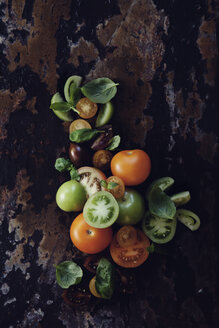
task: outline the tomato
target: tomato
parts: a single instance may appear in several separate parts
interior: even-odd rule
[[[71,112],[72,111],[64,112],[52,109],[55,115],[59,118],[64,121],[68,121],[68,122],[72,121],[73,118]],[[56,94],[54,94],[51,100],[51,104],[61,102],[65,101],[64,100],[58,91]]]
[[[95,254],[87,256],[84,260],[83,266],[89,271],[92,273],[96,273],[96,270],[100,260],[102,257],[106,257],[106,255],[102,253],[97,253],[99,254]]]
[[[132,245],[136,242],[137,238],[137,233],[136,229],[132,226],[128,225],[126,225],[119,229],[116,235],[117,240],[118,244],[122,247],[128,247]]]
[[[91,129],[91,125],[89,124],[90,123],[82,119],[78,119],[76,120],[75,120],[70,124],[69,129],[69,133],[73,132],[73,131],[85,128],[87,129]]]
[[[86,192],[83,186],[78,182],[74,180],[70,180],[62,184],[59,188],[56,194],[56,201],[59,208],[66,212],[77,211],[81,211],[86,201]]]
[[[82,167],[77,170],[80,177],[80,182],[84,187],[86,191],[87,195],[87,197],[89,197],[95,193],[102,190],[105,190],[105,188],[101,186],[101,180],[106,180],[106,178],[105,174],[101,171],[99,169],[87,166],[83,166],[85,167]]]
[[[69,157],[71,161],[76,168],[78,168],[85,165],[89,165],[91,162],[91,153],[90,149],[82,145],[80,145],[76,143],[71,142],[69,148]]]
[[[101,170],[106,171],[110,169],[110,164],[112,157],[112,153],[110,151],[106,150],[99,150],[95,152],[92,159],[94,167],[95,167]]]
[[[78,110],[80,118],[81,117],[87,119],[92,118],[96,114],[98,109],[97,104],[88,99],[89,98],[84,97],[79,100],[76,106],[77,111]]]
[[[118,152],[112,159],[111,164],[111,170],[114,175],[120,177],[124,181],[125,185],[130,186],[138,185],[142,183],[146,180],[150,173],[151,167],[151,161],[147,153],[142,150],[136,149],[134,150],[126,150]]]
[[[135,190],[130,188],[125,188],[125,192],[123,197],[117,200],[119,207],[119,214],[118,218],[116,222],[117,223],[121,225],[132,225],[136,224],[143,218],[145,211],[145,205],[144,200],[141,194]]]
[[[64,302],[73,308],[81,307],[83,306],[87,306],[89,303],[91,299],[91,295],[89,292],[88,288],[85,286],[81,286],[81,284],[79,285],[73,285],[68,288],[69,289],[65,289],[62,295]]]
[[[99,228],[105,228],[111,226],[116,220],[118,216],[119,212],[119,207],[117,202],[115,198],[109,192],[105,191],[99,191],[92,195],[86,202],[83,210],[84,218],[88,224],[94,227]]]
[[[143,220],[142,223],[142,229],[149,239],[158,244],[163,244],[168,242],[173,239],[174,235],[175,235],[177,222],[176,217],[172,219],[161,218],[152,214],[148,211],[145,215]]]
[[[96,127],[98,127],[102,126],[106,124],[111,120],[114,110],[113,104],[110,102],[106,102],[108,103],[103,104],[100,109],[96,121]]]
[[[83,213],[80,213],[74,220],[71,225],[70,232],[70,237],[74,245],[81,251],[88,254],[95,254],[100,252],[106,248],[110,243],[112,239],[112,228],[110,227],[104,229],[100,229],[92,227],[85,222],[84,218]]]
[[[114,262],[123,267],[128,268],[132,268],[137,267],[144,263],[148,257],[149,253],[146,248],[150,246],[150,244],[149,240],[147,237],[141,230],[137,229],[137,238],[136,242],[132,245],[128,247],[121,247],[118,242],[117,239],[116,234],[113,239],[113,240],[110,245],[110,253]]]
[[[106,181],[109,187],[110,185],[110,183],[118,183],[116,184],[118,185],[113,188],[108,188],[108,191],[117,199],[118,199],[124,196],[125,190],[125,186],[123,180],[118,177],[114,176],[110,176]]]
[[[92,295],[96,297],[101,298],[100,294],[97,292],[95,284],[96,282],[96,276],[95,276],[90,280],[89,285],[89,289]]]

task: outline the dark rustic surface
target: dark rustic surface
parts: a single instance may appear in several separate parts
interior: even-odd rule
[[[0,328],[31,327],[99,327],[198,328],[214,328],[219,321],[217,248],[218,244],[218,219],[216,215],[216,178],[218,170],[218,127],[216,101],[217,70],[216,15],[218,8],[215,0],[71,0],[7,0],[0,2],[0,155],[1,206],[0,211],[0,296]],[[193,197],[188,208],[197,212],[201,219],[201,228],[194,234],[179,224],[175,239],[168,247],[166,255],[151,255],[146,264],[135,270],[137,289],[133,296],[116,297],[110,302],[93,300],[89,307],[73,311],[61,299],[61,290],[55,282],[54,264],[76,255],[69,240],[69,228],[73,216],[59,212],[55,203],[55,193],[62,180],[53,167],[56,156],[67,147],[68,141],[65,125],[48,110],[51,97],[57,90],[62,90],[66,78],[74,73],[89,78],[107,76],[120,83],[115,103],[116,111],[114,122],[122,137],[124,147],[140,147],[150,154],[152,161],[152,172],[149,181],[162,176],[170,175],[177,180],[175,191],[189,189]]]

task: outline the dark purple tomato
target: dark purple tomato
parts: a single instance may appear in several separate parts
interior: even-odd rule
[[[78,168],[82,166],[90,165],[92,161],[92,154],[90,150],[86,147],[79,145],[75,143],[70,143],[69,152],[69,157],[75,167]]]

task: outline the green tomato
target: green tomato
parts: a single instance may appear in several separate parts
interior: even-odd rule
[[[60,209],[61,209],[66,212],[77,211],[81,211],[86,201],[86,193],[84,187],[78,182],[74,180],[70,180],[62,184],[59,188],[56,194],[56,202]]]
[[[116,222],[117,223],[121,225],[133,225],[138,223],[143,218],[145,211],[145,205],[144,200],[140,193],[133,189],[127,188],[126,188],[124,196],[120,199],[116,200],[118,201],[119,209],[119,214],[118,218]]]
[[[62,120],[65,121],[69,122],[73,120],[73,118],[71,112],[72,111],[64,112],[52,109],[55,115]],[[54,94],[51,100],[51,104],[59,102],[63,102],[64,101],[62,97],[59,92],[58,92]]]

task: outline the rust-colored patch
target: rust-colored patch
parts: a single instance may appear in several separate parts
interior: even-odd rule
[[[82,37],[81,37],[76,45],[72,45],[71,48],[70,52],[70,56],[68,60],[69,63],[73,63],[74,66],[77,67],[79,66],[79,57],[82,57],[84,62],[86,63],[90,63],[89,62],[97,59],[99,54],[98,51],[93,44],[93,43],[87,41]]]
[[[216,27],[215,22],[213,19],[208,21],[207,20],[203,20],[199,30],[200,31],[198,40],[197,41],[202,57],[206,62],[206,71],[204,74],[206,84],[207,82],[210,86],[214,86],[217,73],[218,65],[218,52],[217,48],[216,31]]]
[[[114,47],[113,53],[108,53],[105,59],[97,62],[95,69],[89,74],[88,78],[91,79],[96,77],[107,76],[115,81],[120,83],[119,90],[120,97],[115,98],[116,112],[116,121],[124,123],[120,127],[123,135],[128,135],[130,141],[144,147],[147,130],[150,126],[143,124],[139,125],[139,129],[132,129],[139,117],[143,119],[143,113],[146,108],[152,92],[150,81],[152,80],[155,73],[161,62],[164,51],[164,46],[161,39],[162,35],[157,33],[157,29],[165,30],[165,24],[168,24],[163,13],[157,10],[155,6],[151,0],[144,1],[140,0],[132,2],[129,8],[126,16],[114,33],[108,43],[109,47]]]
[[[34,19],[32,23],[27,23],[26,25],[24,19],[22,19],[22,14],[25,3],[25,1],[12,1],[12,19],[7,16],[8,39],[6,43],[7,58],[10,62],[9,67],[9,71],[14,71],[18,65],[15,59],[18,53],[20,57],[19,64],[21,66],[28,65],[32,70],[38,74],[43,82],[47,83],[49,89],[51,93],[55,92],[57,87],[56,72],[56,50],[57,44],[55,34],[59,25],[60,18],[69,19],[70,2],[67,4],[65,0],[55,1],[51,0],[40,2],[35,2],[34,7]],[[9,40],[14,38],[12,31],[15,25],[21,31],[24,27],[25,24],[25,30],[30,34],[27,38],[27,44],[22,44],[19,40],[15,40],[11,43]]]

